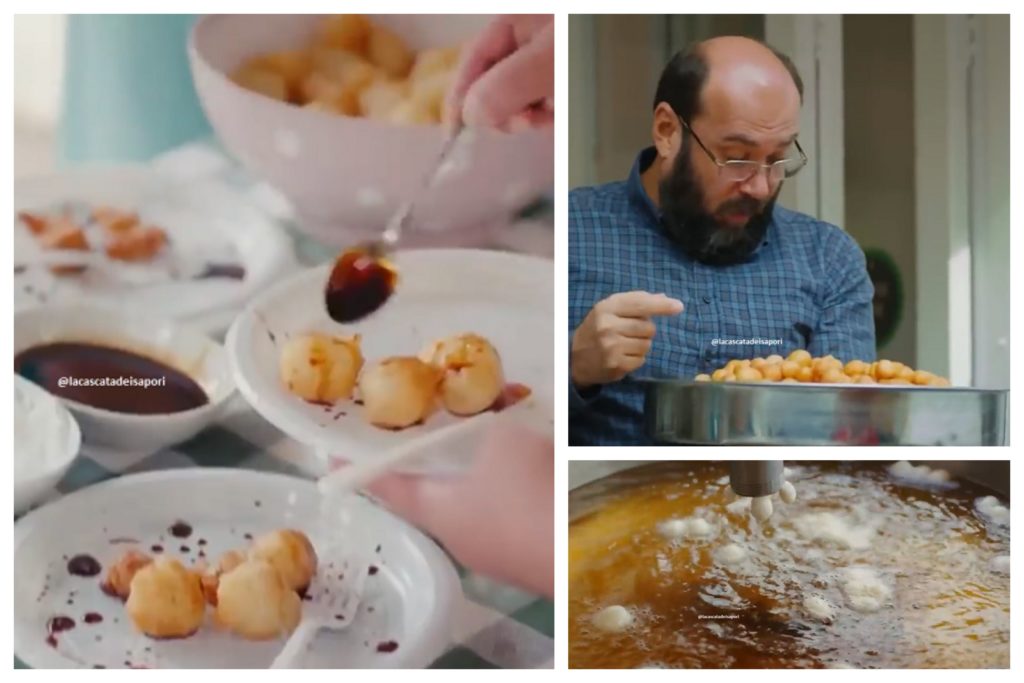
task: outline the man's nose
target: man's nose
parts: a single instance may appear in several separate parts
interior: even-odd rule
[[[767,200],[770,196],[773,190],[772,183],[769,181],[767,169],[760,169],[740,187],[746,195],[762,201]]]

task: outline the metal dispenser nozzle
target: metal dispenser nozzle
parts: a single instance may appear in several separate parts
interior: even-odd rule
[[[766,461],[744,460],[744,461],[730,461],[730,484],[734,492],[739,496],[754,497],[771,495],[779,491],[784,480],[783,472],[784,468],[783,461]]]

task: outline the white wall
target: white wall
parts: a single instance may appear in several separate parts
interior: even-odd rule
[[[63,69],[65,17],[61,15],[15,15],[14,20],[14,172],[16,177],[49,171],[54,166],[56,130],[59,116]]]
[[[16,119],[38,126],[54,126],[58,117],[64,53],[64,35],[65,19],[63,15],[14,15],[14,98]]]

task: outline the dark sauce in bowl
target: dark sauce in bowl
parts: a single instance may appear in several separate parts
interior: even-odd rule
[[[201,386],[188,375],[161,362],[129,351],[86,342],[56,342],[33,346],[15,355],[13,368],[17,374],[39,385],[56,396],[94,407],[120,413],[151,415],[182,412],[208,404],[209,398]],[[122,381],[121,385],[100,385],[111,380]]]

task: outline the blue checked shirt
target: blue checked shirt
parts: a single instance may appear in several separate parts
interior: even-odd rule
[[[764,240],[749,262],[725,267],[704,265],[689,258],[664,235],[659,223],[660,213],[642,186],[640,174],[654,159],[653,147],[639,154],[627,181],[573,190],[569,195],[569,339],[594,305],[616,292],[641,291],[666,294],[682,301],[686,309],[677,316],[655,318],[657,331],[644,365],[619,382],[579,392],[569,378],[570,445],[649,445],[643,422],[644,391],[640,378],[689,378],[718,369],[734,358],[751,358],[806,349],[814,356],[833,355],[842,360],[875,360],[875,340],[872,307],[873,291],[862,250],[849,235],[837,227],[777,206]],[[754,344],[726,345],[720,340],[753,340]]]

